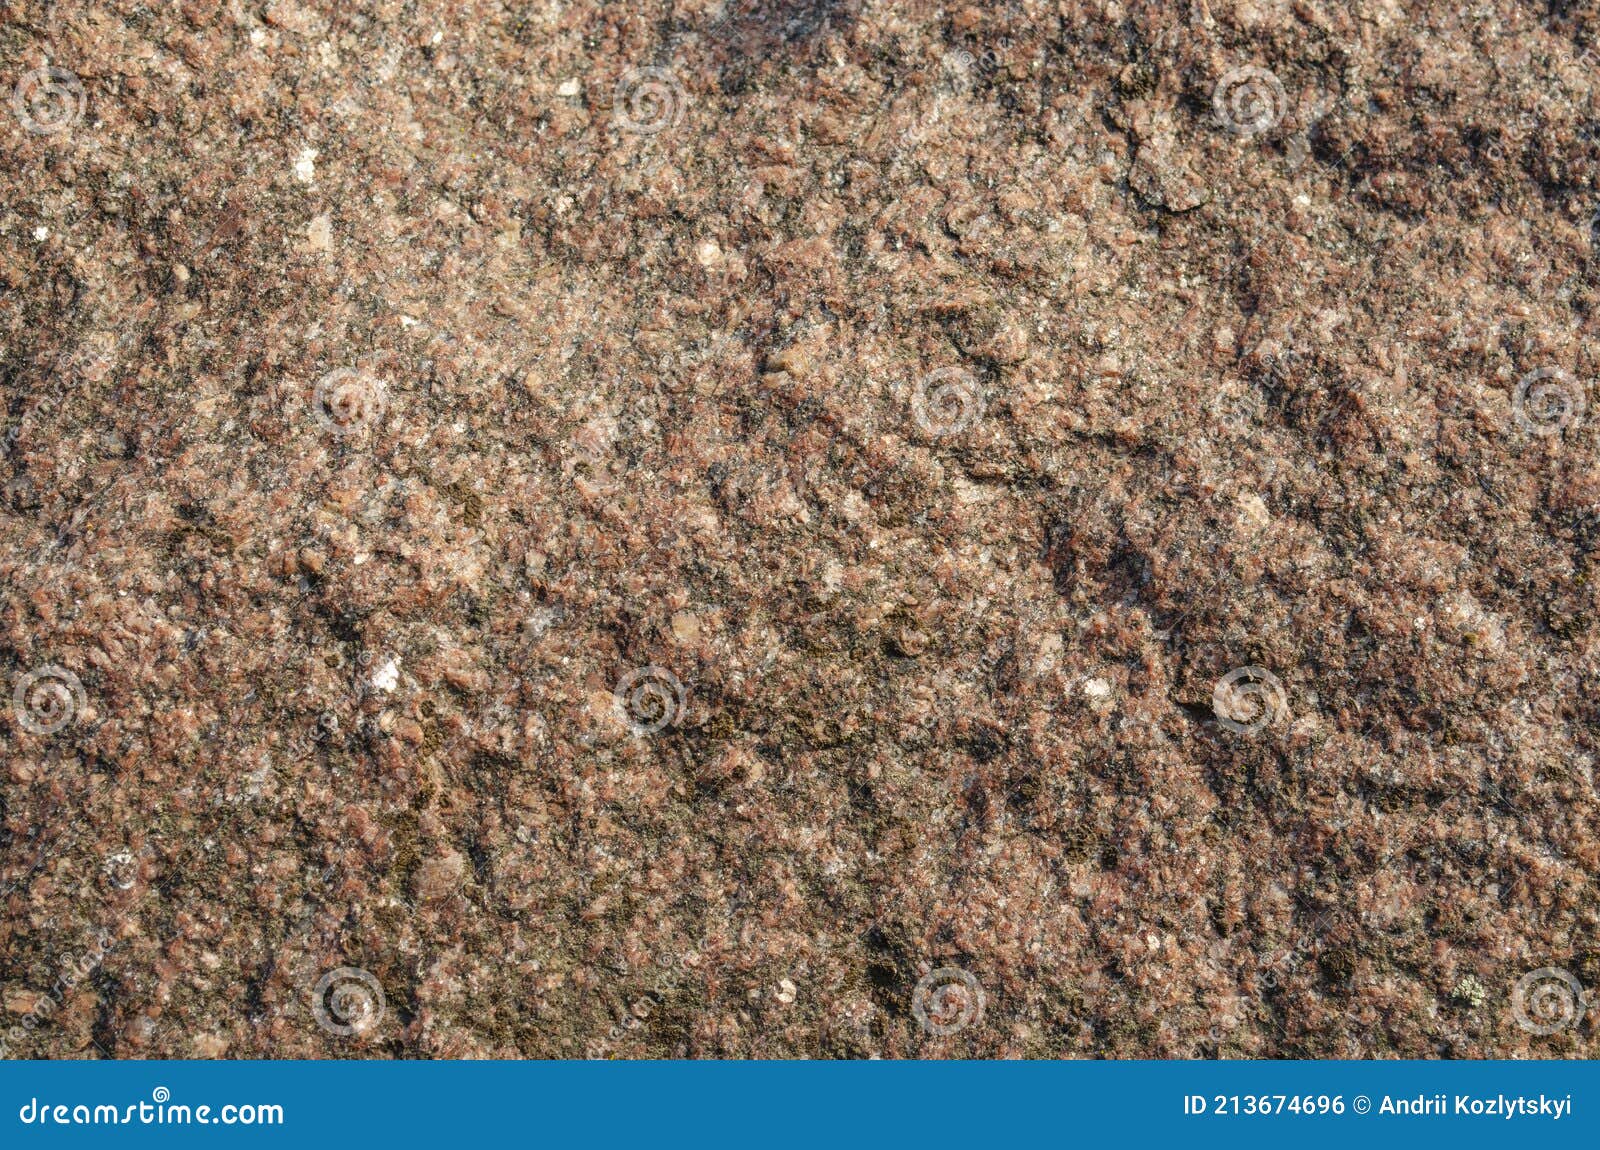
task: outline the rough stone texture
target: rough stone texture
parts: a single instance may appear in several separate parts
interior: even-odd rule
[[[8,107],[0,130],[1,675],[26,691],[0,715],[0,1030],[12,1055],[145,1057],[782,1056],[1593,1056],[1596,1017],[1561,1018],[1560,994],[1600,986],[1594,549],[1600,508],[1594,366],[1597,19],[1589,5],[1254,2],[773,3],[12,2],[0,4],[4,92],[48,63],[82,82],[83,116],[45,133]],[[1217,681],[1238,667],[1263,667],[1283,689],[1254,731]]]

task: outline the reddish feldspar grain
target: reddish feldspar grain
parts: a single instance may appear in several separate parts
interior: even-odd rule
[[[43,133],[5,107],[0,199],[0,363],[6,450],[1,464],[0,1005],[17,1021],[70,957],[98,956],[58,1011],[10,1048],[36,1056],[1562,1056],[1594,1054],[1592,1016],[1542,1037],[1519,1025],[1512,990],[1539,967],[1600,987],[1595,690],[1594,144],[1596,20],[1498,0],[1463,11],[1240,3],[830,3],[513,6],[191,2],[158,11],[14,2],[3,43],[5,93],[48,64],[82,83],[82,116]],[[1244,668],[1264,723],[1219,721],[1217,683]],[[373,1027],[342,1035],[320,1024],[313,992],[332,974],[322,1006],[375,1008]]]

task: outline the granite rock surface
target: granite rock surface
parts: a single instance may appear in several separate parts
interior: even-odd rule
[[[15,1057],[1593,1057],[1600,961],[1597,639],[1596,186],[1600,18],[1589,5],[1058,1],[587,2],[0,2],[0,851],[0,1042]]]

